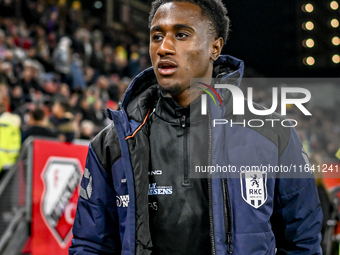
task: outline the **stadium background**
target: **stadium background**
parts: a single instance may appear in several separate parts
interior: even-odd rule
[[[30,112],[39,109],[45,114],[43,123],[48,130],[54,128],[52,107],[55,101],[67,101],[70,124],[70,130],[74,143],[79,143],[81,139],[90,140],[109,122],[104,113],[106,108],[116,109],[121,98],[129,83],[138,72],[150,66],[148,51],[148,15],[151,0],[131,1],[116,0],[90,1],[49,0],[44,1],[22,0],[0,0],[0,103],[6,111],[18,116],[22,140],[26,139],[28,130],[32,124]],[[225,0],[231,20],[231,32],[223,53],[235,56],[245,61],[245,77],[263,77],[299,78],[303,77],[324,78],[338,78],[340,73],[340,30],[339,25],[340,15],[339,2],[330,0],[314,1],[310,0],[270,1]],[[305,117],[299,110],[292,108],[288,114],[298,121],[297,130],[313,162],[339,164],[336,153],[340,147],[340,122],[339,105],[340,85],[338,80],[326,81],[321,79],[313,87],[315,98],[312,104],[306,106],[312,113],[313,117]],[[18,186],[19,167],[17,162],[13,168],[7,169],[6,174],[13,170],[13,179],[7,178],[8,182],[4,184],[5,177],[0,180],[0,202],[2,207],[0,217],[0,254],[4,254],[2,248],[9,245],[10,238],[3,238],[15,215],[18,205],[13,209],[11,202],[13,196],[18,196],[18,190],[13,191],[14,182]],[[271,107],[271,88],[261,87],[254,91],[254,101]],[[27,181],[24,191],[26,199],[30,188]],[[27,163],[30,157],[26,155],[18,160]],[[333,179],[331,185],[326,186],[327,190],[338,183]],[[57,140],[65,141],[66,137],[55,135]],[[23,167],[25,181],[29,178]],[[25,199],[25,207],[29,200]],[[11,215],[8,210],[14,210]]]

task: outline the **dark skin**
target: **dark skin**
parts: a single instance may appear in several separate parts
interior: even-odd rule
[[[200,90],[190,96],[190,78],[200,78],[210,85],[213,69],[213,63],[220,55],[223,45],[223,38],[217,38],[216,33],[211,33],[209,29],[210,20],[202,14],[202,9],[197,5],[186,2],[170,2],[159,7],[151,23],[150,36],[150,55],[153,67],[159,84],[168,95],[172,96],[174,100],[182,106],[186,107],[201,94]]]

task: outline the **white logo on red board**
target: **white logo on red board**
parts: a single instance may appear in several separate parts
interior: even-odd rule
[[[41,175],[44,185],[44,191],[42,197],[41,210],[43,219],[61,247],[66,247],[72,236],[71,232],[74,220],[79,192],[78,190],[81,176],[81,165],[78,159],[54,157],[50,157],[47,162]]]

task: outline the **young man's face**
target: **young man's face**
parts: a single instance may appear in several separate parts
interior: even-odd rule
[[[215,58],[213,45],[215,40],[214,36],[209,31],[209,20],[202,15],[202,9],[197,5],[185,2],[170,2],[159,7],[151,23],[150,40],[150,54],[153,67],[159,84],[165,91],[175,96],[180,94],[189,88],[191,78],[211,78],[213,58]]]

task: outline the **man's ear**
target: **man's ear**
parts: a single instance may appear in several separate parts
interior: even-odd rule
[[[221,37],[217,38],[213,43],[212,45],[213,49],[212,47],[211,59],[214,61],[216,61],[220,55],[224,44],[223,38]]]

